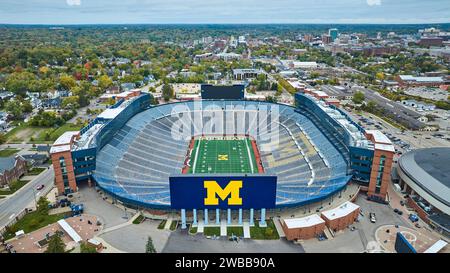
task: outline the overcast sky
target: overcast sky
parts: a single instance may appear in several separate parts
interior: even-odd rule
[[[450,0],[0,0],[0,23],[17,24],[99,24],[152,23],[446,23],[450,22]]]

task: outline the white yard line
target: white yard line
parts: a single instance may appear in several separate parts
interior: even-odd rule
[[[198,154],[201,141],[201,138],[199,138],[198,141],[196,152],[194,159],[194,161],[192,173],[196,173],[195,172],[197,161]]]
[[[254,168],[251,155],[250,152],[250,150],[248,146],[248,142],[246,138],[245,141],[247,149],[248,155],[248,160],[249,158],[252,173],[254,173]]]

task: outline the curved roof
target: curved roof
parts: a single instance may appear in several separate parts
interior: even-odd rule
[[[450,148],[446,147],[437,147],[435,148],[429,148],[414,150],[403,155],[399,160],[399,166],[408,177],[416,183],[421,188],[429,194],[449,207],[450,203]]]

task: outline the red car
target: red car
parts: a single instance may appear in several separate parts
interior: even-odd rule
[[[44,187],[44,185],[42,184],[38,186],[37,189],[38,190],[42,190]]]

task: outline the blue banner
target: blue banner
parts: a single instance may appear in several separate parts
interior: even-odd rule
[[[170,177],[170,187],[171,209],[214,209],[218,208],[223,209],[248,209],[275,208],[276,196],[276,186],[277,176],[203,176],[205,177],[187,175],[183,176]]]

